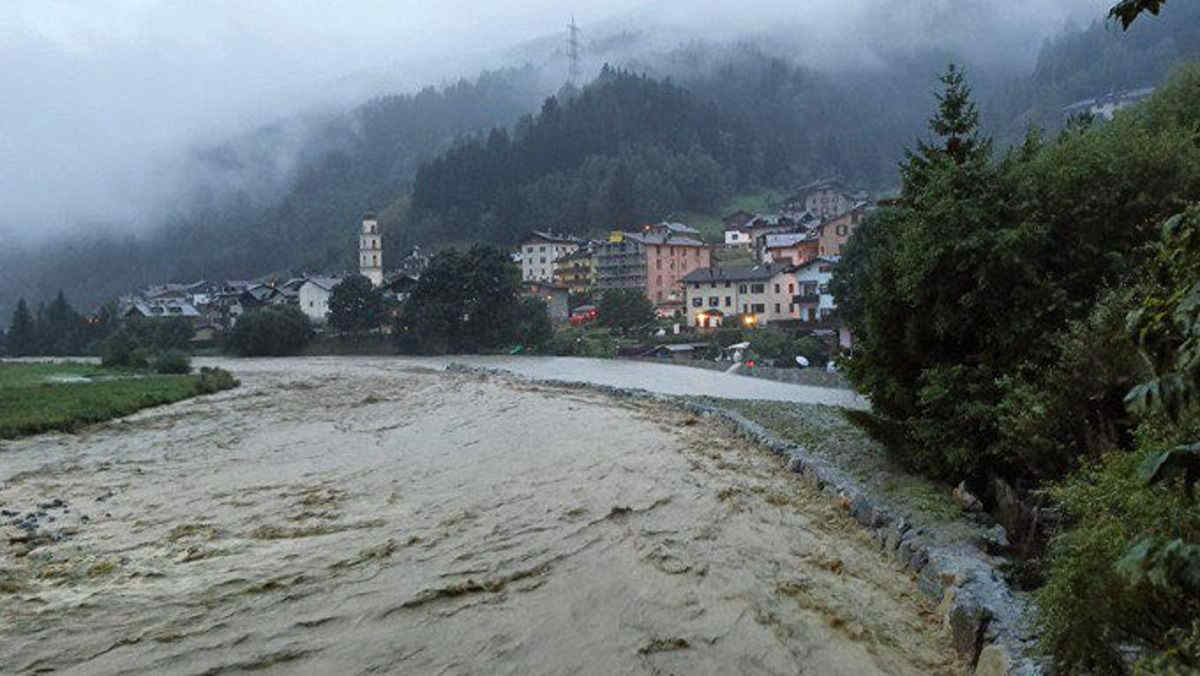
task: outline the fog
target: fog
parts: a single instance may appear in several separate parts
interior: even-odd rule
[[[588,45],[618,31],[639,31],[647,49],[664,49],[696,39],[729,40],[768,36],[786,55],[821,68],[872,67],[892,51],[937,44],[980,63],[1030,64],[1041,41],[1071,22],[1083,24],[1102,16],[1110,0],[1014,0],[1000,4],[978,0],[752,0],[748,2],[595,0],[569,6],[540,0],[512,3],[484,0],[450,3],[347,0],[335,4],[294,0],[207,0],[6,0],[0,11],[0,244],[62,232],[83,222],[107,222],[130,228],[146,228],[160,218],[162,205],[188,177],[184,157],[192,150],[270,122],[291,121],[354,105],[374,95],[403,91],[525,61],[567,74],[562,55],[566,24],[574,14]],[[591,62],[612,55],[592,54]]]

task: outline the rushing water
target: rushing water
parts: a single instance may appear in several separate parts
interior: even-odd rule
[[[83,674],[366,673],[525,674],[597,673],[904,674],[957,673],[948,641],[908,578],[891,567],[828,499],[784,472],[772,455],[735,438],[722,426],[656,404],[533,385],[502,377],[433,372],[396,359],[321,359],[227,361],[244,383],[236,390],[148,411],[74,435],[46,435],[0,444],[0,508],[37,517],[34,537],[5,518],[0,560],[0,672],[51,670]],[[743,379],[766,390],[788,385]]]

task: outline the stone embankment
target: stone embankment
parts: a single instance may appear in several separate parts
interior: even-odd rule
[[[727,421],[743,436],[789,459],[787,468],[840,503],[873,538],[883,552],[916,578],[921,592],[939,603],[938,610],[944,625],[952,635],[954,647],[978,676],[1034,676],[1048,672],[1046,660],[1033,655],[1035,640],[1030,625],[1030,602],[1027,596],[1012,591],[997,568],[999,561],[972,542],[947,543],[932,527],[921,523],[921,515],[902,513],[881,497],[870,493],[862,483],[828,461],[809,453],[803,446],[789,442],[735,411],[641,390],[550,379],[529,379],[545,385],[593,390],[619,397],[651,398],[671,402],[701,416],[713,416]],[[450,363],[446,371],[513,374],[502,369]]]

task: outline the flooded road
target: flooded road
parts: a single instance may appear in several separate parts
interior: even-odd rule
[[[74,435],[46,435],[0,444],[0,509],[38,516],[37,538],[29,539],[5,517],[0,549],[0,672],[23,673],[50,670],[81,674],[368,673],[457,674],[951,674],[960,671],[943,631],[910,580],[892,568],[829,499],[795,480],[770,453],[733,437],[724,427],[653,402],[618,400],[584,391],[533,385],[506,377],[437,372],[395,359],[320,358],[224,361],[244,382],[239,389],[151,410]]]

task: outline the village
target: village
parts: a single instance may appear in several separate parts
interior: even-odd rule
[[[545,300],[551,322],[560,327],[587,325],[596,319],[599,296],[611,289],[639,289],[674,336],[695,336],[695,344],[645,345],[645,354],[688,360],[699,354],[703,336],[723,327],[750,330],[768,327],[812,333],[837,348],[851,348],[853,336],[838,320],[829,282],[846,241],[874,206],[865,192],[851,190],[830,178],[801,186],[771,214],[740,210],[723,216],[723,241],[706,242],[698,229],[683,223],[665,221],[628,231],[616,230],[599,240],[546,229],[530,232],[509,255],[520,269],[522,294]],[[305,314],[319,331],[328,332],[329,301],[335,287],[348,277],[343,273],[322,273],[279,279],[200,281],[152,286],[120,298],[116,306],[120,319],[184,317],[194,327],[193,345],[214,345],[246,312],[265,306],[293,306]],[[394,266],[384,267],[383,236],[376,216],[365,214],[358,238],[358,272],[381,291],[391,314],[404,303],[432,257],[417,246]],[[390,322],[383,321],[378,331],[391,332]]]

